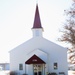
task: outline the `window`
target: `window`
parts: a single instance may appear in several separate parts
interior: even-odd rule
[[[54,69],[57,69],[58,68],[58,64],[56,63],[54,63]]]
[[[23,70],[23,64],[19,64],[19,70]]]

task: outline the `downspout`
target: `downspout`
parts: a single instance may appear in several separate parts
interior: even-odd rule
[[[47,64],[48,74],[49,72],[49,54],[47,52]]]

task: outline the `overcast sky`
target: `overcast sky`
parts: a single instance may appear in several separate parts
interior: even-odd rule
[[[21,44],[31,38],[32,38],[32,33],[31,29],[33,26],[35,12],[36,4],[36,0],[0,0],[0,62],[9,62],[9,51],[16,47],[17,46]],[[71,0],[38,0],[38,4],[39,10],[41,21],[42,26],[44,29],[43,36],[49,40],[54,42],[57,43],[57,41],[56,41],[59,36],[59,29],[62,25],[64,19],[63,15],[64,17],[64,10],[69,8],[71,6],[72,2]]]

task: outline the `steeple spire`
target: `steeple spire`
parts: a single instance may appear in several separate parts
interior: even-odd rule
[[[38,4],[36,4],[36,8],[34,21],[33,28],[42,28],[40,18],[38,7]]]
[[[38,7],[38,3],[37,2],[36,7],[35,15],[33,27],[32,29],[33,33],[33,37],[42,37],[43,27],[42,29],[40,18]]]

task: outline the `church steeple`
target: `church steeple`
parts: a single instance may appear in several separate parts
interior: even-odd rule
[[[38,4],[36,6],[35,17],[34,18],[33,29],[32,27],[33,33],[33,37],[41,37],[42,35],[43,28],[42,27],[40,17],[39,13]]]
[[[38,3],[36,6],[36,9],[34,21],[33,28],[42,28],[41,23],[39,12],[38,7]]]

